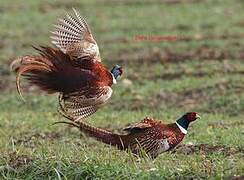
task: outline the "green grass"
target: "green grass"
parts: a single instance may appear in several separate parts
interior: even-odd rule
[[[244,14],[242,1],[214,0],[195,1],[187,0],[174,3],[167,1],[162,2],[157,0],[145,1],[115,1],[111,0],[93,1],[67,1],[63,0],[55,1],[48,0],[42,1],[12,1],[2,0],[0,7],[0,90],[0,179],[155,179],[191,179],[220,179],[243,175],[244,171],[244,124],[243,120],[244,112],[244,66],[243,59],[244,35],[243,30]],[[57,112],[57,97],[53,95],[47,95],[23,83],[26,102],[21,101],[16,92],[14,74],[9,72],[9,64],[14,58],[33,52],[31,45],[50,45],[49,33],[58,16],[62,16],[65,10],[71,10],[72,6],[78,9],[86,18],[89,23],[99,45],[103,61],[110,69],[115,63],[124,66],[125,72],[114,89],[114,94],[107,105],[87,120],[94,125],[118,131],[130,123],[138,122],[147,116],[162,120],[167,123],[172,122],[186,111],[197,111],[203,118],[192,125],[182,144],[191,144],[196,145],[205,144],[210,147],[222,146],[223,150],[219,149],[215,151],[195,149],[194,153],[188,154],[178,150],[173,153],[164,153],[152,161],[147,158],[138,158],[129,153],[120,151],[102,144],[81,134],[78,130],[64,126],[51,126],[53,122],[63,119]],[[168,42],[134,41],[136,35],[155,36],[169,35],[186,37],[190,40]]]

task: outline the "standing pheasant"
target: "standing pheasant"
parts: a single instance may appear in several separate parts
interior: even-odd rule
[[[107,144],[115,146],[121,150],[125,150],[129,149],[132,153],[140,155],[140,152],[145,152],[148,156],[152,158],[156,158],[160,153],[170,150],[179,144],[183,139],[187,133],[187,130],[190,123],[201,117],[195,112],[189,112],[185,114],[174,123],[169,124],[165,124],[160,121],[157,121],[149,118],[145,118],[144,120],[139,123],[129,127],[123,129],[128,132],[126,135],[122,135],[113,133],[106,130],[94,127],[83,122],[75,122],[71,119],[74,122],[56,122],[59,123],[67,123],[79,128],[83,132],[89,136],[97,139],[97,140]]]
[[[49,93],[54,93],[58,92],[60,94],[59,98],[60,110],[61,114],[77,120],[85,118],[96,112],[112,95],[112,90],[111,86],[116,83],[116,79],[122,74],[122,68],[117,65],[110,71],[102,64],[97,43],[94,39],[88,25],[84,19],[74,8],[72,15],[68,14],[63,18],[59,19],[59,23],[55,25],[55,29],[52,33],[51,39],[53,44],[57,46],[57,48],[47,47],[34,48],[38,51],[39,55],[28,55],[15,60],[11,64],[12,69],[17,73],[16,78],[16,83],[18,92],[22,98],[20,87],[20,76],[23,75],[30,83],[35,85]]]

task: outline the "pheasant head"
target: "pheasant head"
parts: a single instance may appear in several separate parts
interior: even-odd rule
[[[187,130],[189,126],[190,123],[196,120],[202,118],[195,112],[189,112],[185,114],[180,118],[176,121],[176,125],[178,126],[182,133],[187,134]]]
[[[112,68],[111,73],[113,77],[113,84],[116,84],[118,82],[116,81],[118,77],[119,77],[123,74],[123,70],[121,66],[117,65],[116,65]]]

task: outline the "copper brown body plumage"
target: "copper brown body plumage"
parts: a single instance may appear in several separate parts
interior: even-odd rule
[[[49,93],[59,93],[60,112],[65,116],[78,120],[89,116],[97,111],[102,105],[108,101],[112,94],[112,90],[111,86],[116,83],[116,79],[123,73],[121,67],[117,65],[110,71],[101,63],[101,60],[98,46],[92,35],[90,28],[84,19],[76,10],[73,10],[73,15],[68,14],[57,23],[51,37],[53,44],[58,48],[48,47],[34,47],[34,49],[38,51],[38,55],[30,55],[24,56],[13,61],[11,65],[12,69],[17,73],[16,78],[17,90],[22,97],[20,86],[20,75],[24,76],[32,84]]]
[[[183,139],[187,133],[187,130],[190,123],[201,117],[197,113],[193,112],[189,112],[184,115],[180,118],[174,123],[169,124],[165,124],[160,121],[155,120],[148,118],[146,118],[141,122],[131,126],[123,129],[128,133],[124,135],[120,134],[116,134],[106,130],[89,125],[83,122],[75,122],[71,119],[69,119],[73,122],[59,122],[62,123],[67,123],[79,128],[83,132],[89,136],[94,138],[101,142],[114,146],[121,150],[129,150],[133,153],[139,155],[144,152],[150,157],[153,158],[157,157],[159,154],[170,150],[179,144]]]
[[[180,118],[175,123],[169,124],[165,124],[159,121],[148,118],[132,126],[125,128],[126,134],[116,134],[103,129],[94,127],[79,120],[89,116],[97,111],[102,105],[108,101],[112,94],[112,90],[111,86],[116,83],[116,79],[123,73],[121,67],[117,65],[110,71],[102,64],[98,46],[91,33],[89,26],[77,11],[73,10],[73,15],[68,14],[63,18],[59,19],[51,36],[52,42],[57,48],[43,46],[39,47],[34,47],[37,51],[39,55],[30,55],[24,56],[13,61],[11,65],[12,69],[16,72],[16,79],[17,89],[21,97],[20,80],[20,76],[24,76],[32,84],[49,93],[59,93],[59,97],[60,111],[63,116],[71,120],[71,122],[58,122],[70,124],[78,128],[89,136],[93,137],[104,143],[115,146],[121,150],[130,150],[132,153],[140,155],[140,152],[144,152],[149,156],[153,158],[157,157],[161,153],[170,150],[180,143],[183,139],[191,122],[200,117],[194,112],[187,113]]]

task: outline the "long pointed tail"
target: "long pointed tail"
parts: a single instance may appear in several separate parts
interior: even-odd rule
[[[84,133],[89,136],[94,138],[99,141],[109,145],[116,146],[117,148],[122,150],[126,148],[123,141],[124,140],[124,136],[122,135],[116,134],[104,129],[98,128],[82,121],[74,121],[71,118],[67,117],[68,118],[73,122],[68,122],[62,121],[54,123],[55,124],[61,123],[68,124],[74,126],[78,128]]]

